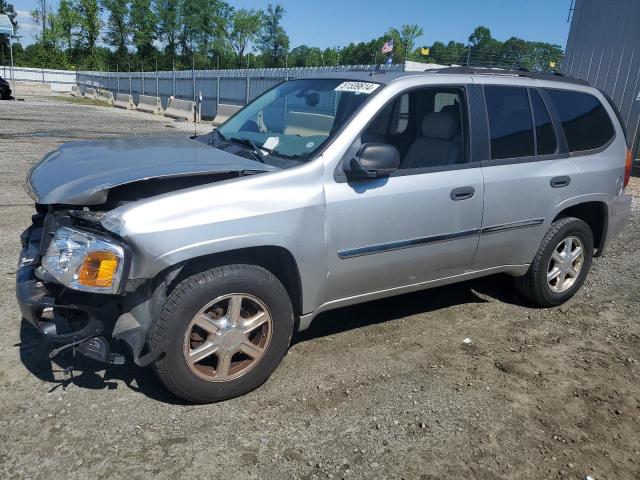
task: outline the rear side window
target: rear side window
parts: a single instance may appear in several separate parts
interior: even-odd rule
[[[489,122],[491,145],[491,159],[501,159],[534,156],[534,138],[531,113],[528,94],[526,88],[516,87],[486,86],[485,93]]]
[[[570,152],[577,152],[595,149],[605,145],[614,137],[614,129],[610,118],[603,106],[597,98],[589,94],[569,91],[548,89],[549,94],[559,115]]]
[[[530,90],[531,99],[534,115],[534,119],[536,131],[537,151],[537,155],[547,155],[555,153],[557,148],[557,141],[553,125],[551,119],[544,103],[538,91],[534,90]]]

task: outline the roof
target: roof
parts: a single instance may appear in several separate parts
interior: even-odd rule
[[[327,78],[338,78],[347,80],[362,81],[374,81],[379,83],[386,84],[400,78],[430,75],[446,74],[450,75],[454,74],[473,76],[481,75],[481,76],[510,77],[516,76],[517,77],[549,81],[554,81],[588,86],[589,84],[582,80],[566,76],[560,73],[553,73],[531,72],[525,69],[508,69],[455,66],[429,70],[422,72],[414,72],[379,70],[358,70],[343,72],[334,72],[317,75],[318,77]]]

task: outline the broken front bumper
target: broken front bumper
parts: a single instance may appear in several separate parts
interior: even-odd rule
[[[65,295],[65,287],[46,284],[36,275],[40,256],[40,248],[44,228],[36,223],[21,235],[22,249],[18,269],[16,273],[16,297],[23,318],[48,340],[57,346],[50,354],[50,358],[66,348],[76,348],[79,353],[99,361],[120,363],[124,360],[121,356],[111,354],[108,341],[101,336],[105,329],[105,322],[100,318],[101,306],[69,301],[69,295]],[[76,299],[88,298],[82,295],[76,295]]]
[[[22,249],[16,279],[16,296],[23,318],[52,343],[58,346],[50,353],[50,358],[66,348],[76,348],[79,353],[100,361],[122,364],[125,358],[110,354],[110,341],[122,340],[129,348],[134,361],[138,366],[145,366],[155,361],[165,350],[165,344],[152,351],[145,351],[147,333],[153,320],[164,303],[167,287],[179,272],[181,267],[173,268],[160,278],[137,284],[136,288],[118,295],[108,295],[77,291],[58,284],[40,266],[40,262],[54,233],[60,226],[54,215],[33,215],[33,224],[21,236]]]

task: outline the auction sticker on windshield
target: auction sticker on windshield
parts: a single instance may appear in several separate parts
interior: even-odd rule
[[[343,82],[335,88],[335,91],[351,92],[358,94],[362,93],[369,94],[375,91],[380,85],[376,83],[362,82],[349,81],[347,82]]]

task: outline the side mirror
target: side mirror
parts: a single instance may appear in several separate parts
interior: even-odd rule
[[[386,177],[399,168],[400,164],[400,155],[397,149],[392,145],[380,143],[365,143],[360,149],[356,157],[345,163],[343,168],[346,176],[350,179],[361,179]]]

